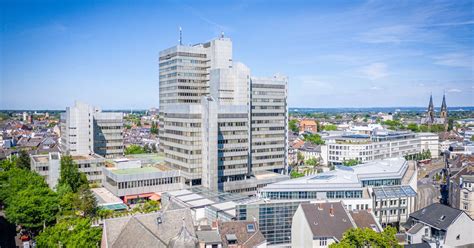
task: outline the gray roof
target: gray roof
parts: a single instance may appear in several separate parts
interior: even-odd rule
[[[146,214],[140,214],[118,218],[108,219],[104,221],[104,233],[103,237],[107,243],[109,247],[167,247],[170,240],[178,235],[183,225],[182,219],[184,219],[186,229],[193,236],[195,236],[193,221],[191,213],[189,209],[176,209]],[[157,217],[161,217],[162,223],[158,224]]]
[[[343,233],[349,229],[356,227],[351,221],[351,217],[349,216],[341,202],[333,202],[331,203],[318,203],[316,204],[304,203],[300,205],[302,209],[305,216],[306,220],[309,225],[314,237],[334,237],[338,240],[341,240],[343,236]],[[332,214],[330,213],[332,207]]]
[[[422,222],[441,230],[446,230],[464,211],[457,209],[438,203],[434,203],[409,215],[411,219],[415,219]]]
[[[257,246],[262,244],[267,241],[264,236],[259,229],[258,224],[252,221],[231,221],[227,222],[219,222],[218,225],[219,234],[221,235],[222,243],[224,248],[229,247],[228,240],[235,240],[239,247],[245,248],[249,248]],[[254,229],[249,231],[248,225],[253,225]]]
[[[218,231],[216,230],[200,230],[195,232],[198,238],[198,240],[207,244],[218,244],[222,243],[221,236],[220,236]]]
[[[410,234],[414,234],[418,233],[418,231],[422,230],[420,229],[424,227],[424,225],[420,223],[417,223],[406,232]]]

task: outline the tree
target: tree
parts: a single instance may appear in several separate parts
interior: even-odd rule
[[[343,161],[343,164],[346,166],[353,166],[357,165],[361,163],[359,160],[355,159],[351,159]]]
[[[314,158],[311,158],[305,161],[305,165],[315,166],[318,165],[318,160]]]
[[[414,132],[419,132],[420,130],[417,124],[415,123],[410,123],[407,125],[407,129],[408,129]]]
[[[349,230],[344,233],[343,237],[339,243],[334,243],[329,246],[331,248],[361,247],[384,247],[388,248],[397,247],[401,247],[398,243],[395,235],[397,231],[395,228],[388,226],[383,232],[379,233],[371,229],[367,228],[362,229],[360,228],[354,228]]]
[[[155,121],[152,121],[151,127],[150,129],[150,133],[154,134],[158,134],[158,130],[157,125]]]
[[[297,161],[300,162],[304,161],[304,155],[300,152],[298,150],[297,155]]]
[[[144,148],[138,145],[131,145],[125,148],[125,153],[126,155],[133,154],[141,154],[145,153],[145,152]]]
[[[321,126],[321,130],[330,131],[335,131],[337,130],[337,126],[332,124],[326,124],[328,125]]]
[[[95,216],[97,210],[97,206],[95,198],[92,192],[87,185],[84,185],[79,188],[79,190],[75,199],[75,205],[76,209],[80,211],[82,214],[82,216],[91,217]]]
[[[18,157],[17,164],[16,164],[18,168],[28,170],[30,170],[31,166],[30,158],[28,152],[25,150],[20,150]]]
[[[325,144],[324,140],[322,140],[321,136],[317,134],[304,134],[303,137],[304,141],[307,141],[313,144],[317,145],[321,145]]]
[[[290,177],[293,178],[297,178],[302,177],[305,175],[302,173],[300,173],[295,170],[292,170],[290,173]]]
[[[31,186],[10,197],[8,206],[5,211],[6,217],[11,223],[15,223],[32,230],[39,230],[42,226],[50,224],[55,221],[58,210],[58,202],[56,193],[47,187],[39,187],[31,185]]]
[[[7,206],[10,205],[10,198],[18,194],[20,191],[33,186],[41,188],[48,188],[48,186],[44,180],[40,175],[35,172],[27,170],[24,170],[14,167],[11,170],[5,171],[0,172],[0,201],[4,202]]]
[[[8,158],[0,161],[0,171],[7,171],[11,169],[16,167],[17,163],[17,158],[16,156],[12,156],[10,159]]]
[[[68,185],[73,193],[77,193],[80,187],[84,185],[88,185],[87,176],[83,173],[79,172],[78,168],[76,164],[73,160],[71,156],[63,156],[61,157],[60,166],[60,177],[58,183],[58,185]]]
[[[71,219],[64,219],[60,221],[54,226],[48,227],[37,236],[36,240],[38,247],[96,247],[100,246],[102,231],[100,227],[92,227],[90,218],[73,218]]]
[[[297,133],[295,132],[299,132],[298,124],[298,120],[297,119],[293,119],[289,121],[289,128],[291,131]]]

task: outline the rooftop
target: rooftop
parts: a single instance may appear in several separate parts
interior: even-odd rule
[[[408,168],[408,162],[403,158],[390,158],[388,159],[371,161],[371,162],[350,167],[346,166],[337,166],[334,170],[317,174],[294,179],[287,180],[270,184],[263,188],[262,191],[301,191],[302,189],[319,191],[326,190],[332,190],[340,188],[347,189],[362,189],[362,180],[387,179],[397,178],[402,179],[404,176]]]
[[[410,219],[415,219],[419,221],[423,222],[438,229],[445,230],[456,220],[459,215],[463,214],[463,211],[458,209],[454,208],[438,203],[434,203],[424,208],[410,214]]]
[[[141,168],[136,168],[118,169],[113,169],[111,168],[109,169],[112,173],[120,175],[125,175],[140,174],[156,172],[160,172],[163,171],[155,167],[143,167]]]
[[[373,191],[377,199],[397,198],[404,197],[413,197],[417,195],[417,194],[413,189],[411,186],[397,185],[399,186],[385,186],[377,187],[373,188]]]
[[[314,204],[304,203],[299,206],[303,211],[306,220],[311,230],[314,237],[334,237],[338,240],[341,240],[344,232],[349,229],[355,227],[355,226],[351,221],[350,217],[344,208],[343,204],[340,202],[335,202],[331,203],[320,203]]]

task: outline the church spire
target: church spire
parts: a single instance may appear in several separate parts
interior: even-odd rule
[[[430,96],[430,100],[427,112],[427,116],[430,120],[431,123],[433,123],[435,117],[433,101],[432,94]]]
[[[445,96],[445,94],[443,94],[443,98],[440,112],[440,116],[441,118],[445,118],[446,119],[448,114],[447,111],[447,106]]]

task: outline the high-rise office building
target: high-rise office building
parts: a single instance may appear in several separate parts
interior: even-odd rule
[[[180,170],[186,185],[191,186],[202,185],[210,189],[253,194],[258,187],[266,184],[258,180],[259,176],[270,182],[282,177],[275,173],[284,173],[286,161],[287,78],[282,76],[276,76],[272,78],[254,78],[250,76],[250,69],[241,63],[232,61],[232,41],[228,38],[222,36],[209,42],[190,46],[178,45],[160,52],[160,128],[159,132],[160,148],[165,154],[165,162],[174,168]]]
[[[103,112],[97,108],[81,102],[75,102],[75,106],[66,108],[66,112],[61,114],[61,121],[60,125],[61,129],[60,147],[62,152],[72,155],[82,155],[94,153],[108,158],[111,157],[123,156],[123,114],[119,113]]]

